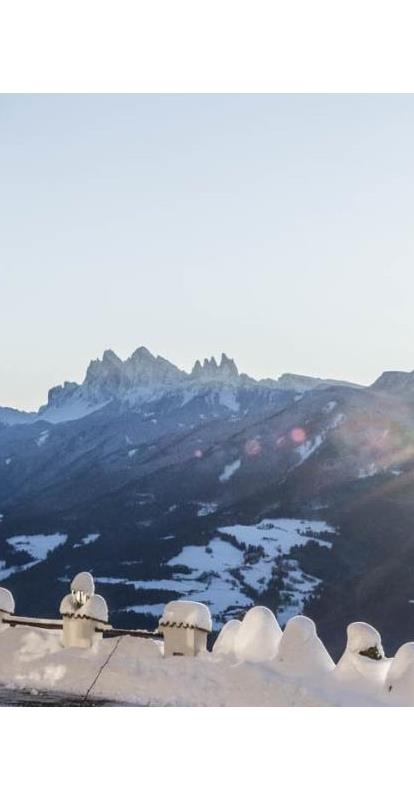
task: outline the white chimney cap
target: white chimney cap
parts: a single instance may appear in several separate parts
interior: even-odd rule
[[[81,572],[76,575],[72,581],[71,586],[71,590],[74,592],[81,592],[90,597],[94,594],[95,589],[93,576],[88,572]]]

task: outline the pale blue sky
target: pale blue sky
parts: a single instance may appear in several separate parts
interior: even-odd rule
[[[45,96],[1,95],[0,100],[0,404],[30,409],[44,402],[49,387],[66,379],[82,380],[88,361],[110,347],[124,358],[141,344],[188,369],[196,358],[226,352],[235,358],[240,369],[256,376],[276,376],[285,371],[371,382],[383,369],[414,369],[414,95],[324,95]]]

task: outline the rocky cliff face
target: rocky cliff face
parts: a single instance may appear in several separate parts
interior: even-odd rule
[[[259,395],[264,388],[268,394],[274,392],[276,397],[281,392],[305,392],[315,388],[332,385],[338,382],[290,374],[285,374],[277,380],[268,379],[258,381],[244,374],[240,374],[234,360],[223,353],[219,363],[212,357],[196,361],[190,373],[181,370],[165,358],[153,355],[146,347],[140,347],[124,362],[111,350],[106,350],[101,359],[90,361],[83,383],[68,382],[50,389],[47,403],[39,409],[38,415],[26,415],[13,409],[0,409],[0,423],[11,424],[38,419],[56,423],[77,419],[91,414],[113,401],[132,408],[138,408],[147,403],[175,393],[178,402],[187,402],[198,395],[205,397],[207,392],[211,393],[210,400],[212,405],[226,398],[234,408],[240,405],[240,395],[249,390]]]

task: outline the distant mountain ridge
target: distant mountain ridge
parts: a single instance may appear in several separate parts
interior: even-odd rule
[[[237,404],[236,394],[239,390],[260,389],[300,393],[333,385],[356,386],[348,382],[285,373],[277,379],[267,378],[258,380],[239,372],[234,361],[223,352],[219,364],[214,357],[197,360],[189,374],[161,356],[154,356],[146,347],[140,346],[124,362],[111,350],[106,350],[102,357],[91,361],[82,384],[67,381],[48,390],[48,402],[35,413],[21,412],[15,409],[0,408],[0,423],[11,425],[33,422],[40,420],[56,423],[78,419],[96,411],[113,401],[124,403],[131,407],[138,406],[171,393],[181,393],[184,402],[209,388],[219,390],[227,387],[233,394],[233,407]]]
[[[398,393],[409,394],[414,392],[414,371],[410,372],[400,371],[384,371],[381,375],[372,385],[371,388],[378,391],[382,391],[392,393]]]

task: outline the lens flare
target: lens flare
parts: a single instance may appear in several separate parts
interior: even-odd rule
[[[245,444],[245,451],[248,456],[256,456],[260,454],[262,448],[259,440],[257,438],[248,440]]]
[[[290,436],[293,442],[297,444],[299,444],[303,443],[306,439],[306,433],[304,429],[300,427],[295,427],[290,431]]]

